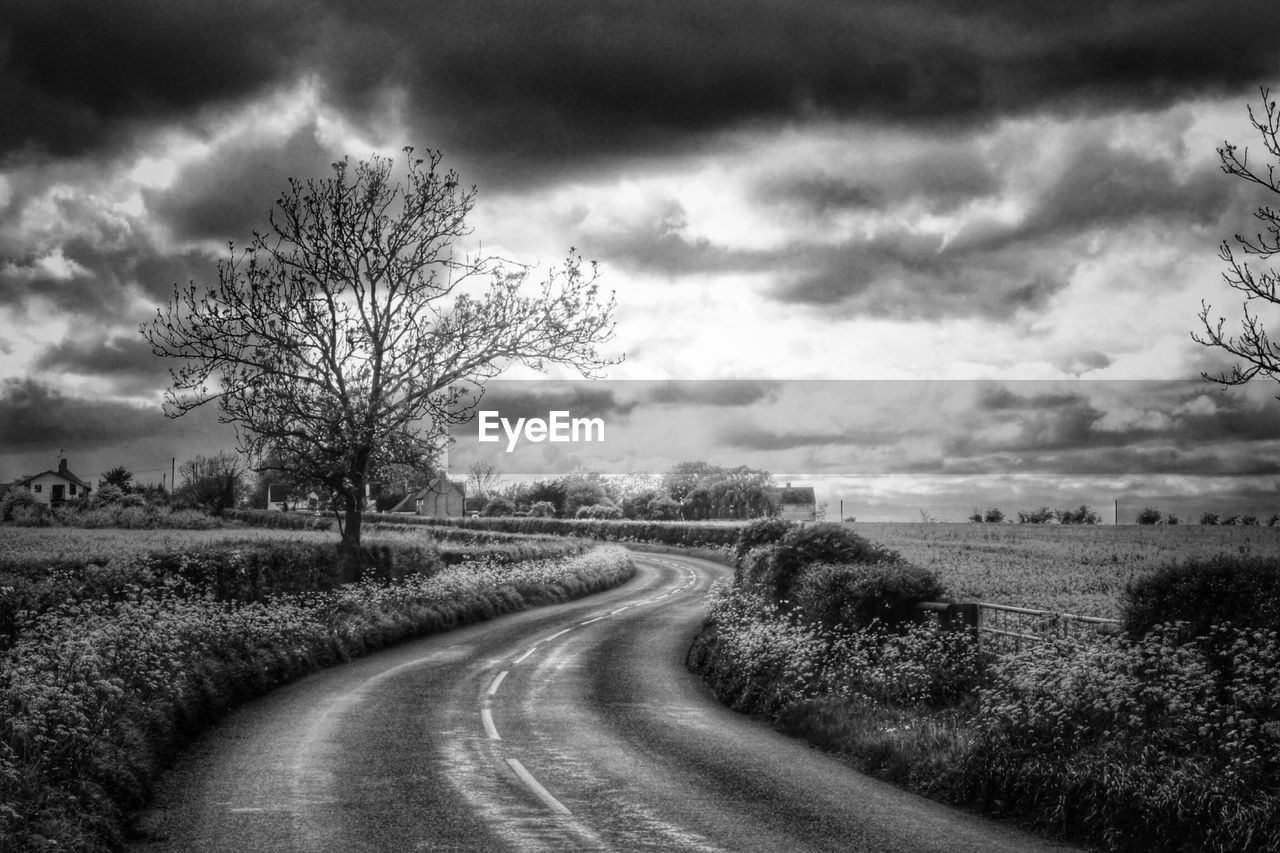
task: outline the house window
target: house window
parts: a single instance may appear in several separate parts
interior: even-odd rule
[[[38,493],[42,492],[42,484],[34,484],[33,488],[34,492]]]
[[[76,484],[72,483],[73,484],[69,484],[69,495],[74,496],[77,494],[77,488]]]

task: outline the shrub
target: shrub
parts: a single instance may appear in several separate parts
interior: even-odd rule
[[[1043,505],[1042,507],[1028,511],[1018,511],[1018,523],[1031,524],[1046,524],[1056,520],[1056,516],[1053,510]]]
[[[529,517],[542,518],[550,518],[555,516],[555,507],[550,501],[537,501],[530,506],[529,513]]]
[[[771,594],[775,601],[781,602],[790,598],[795,581],[806,566],[821,563],[865,563],[898,562],[902,559],[897,553],[874,544],[837,523],[820,523],[790,529],[779,541],[771,563]]]
[[[989,523],[998,524],[1003,522],[1005,518],[1005,513],[996,507],[992,507],[987,509],[981,520],[985,523]]]
[[[580,519],[622,519],[622,512],[619,507],[609,504],[593,504],[595,505],[582,506],[578,507],[575,512],[574,517]]]
[[[1137,518],[1137,523],[1141,525],[1154,525],[1161,523],[1162,515],[1159,509],[1150,507],[1146,507],[1139,512]]]
[[[1057,510],[1056,515],[1060,523],[1065,524],[1092,525],[1099,524],[1101,520],[1100,516],[1087,505],[1082,505],[1074,510]]]
[[[1202,525],[1218,525],[1220,518],[1217,513],[1207,512],[1201,516],[1199,523]]]
[[[741,529],[735,543],[735,565],[739,564],[743,557],[753,549],[778,542],[790,531],[795,528],[795,524],[782,518],[771,517],[754,520]]]
[[[798,612],[802,617],[830,629],[860,629],[883,628],[897,630],[916,619],[914,604],[944,597],[943,587],[934,574],[924,569],[902,562],[883,562],[871,564],[822,564],[806,568],[795,583],[792,595]]]
[[[1280,560],[1274,557],[1257,557],[1241,555],[1221,555],[1208,559],[1191,560],[1167,566],[1132,582],[1126,588],[1122,606],[1124,627],[1131,636],[1143,636],[1161,623],[1180,622],[1179,635],[1186,640],[1208,635],[1214,625],[1229,624],[1235,627],[1280,630]]]
[[[497,496],[487,501],[481,511],[481,515],[487,517],[510,516],[514,514],[516,509],[514,503],[509,499],[501,496]]]
[[[771,582],[772,569],[777,549],[777,544],[756,546],[734,559],[735,570],[733,583],[736,588],[753,591],[761,595],[765,594]]]

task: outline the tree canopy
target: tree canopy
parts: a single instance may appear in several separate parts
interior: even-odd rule
[[[471,233],[466,221],[476,201],[476,188],[463,189],[455,172],[442,170],[439,151],[420,159],[407,147],[402,170],[389,158],[375,156],[351,166],[346,158],[334,164],[332,178],[290,181],[269,217],[270,229],[218,264],[216,284],[175,286],[172,301],[141,329],[156,355],[178,360],[166,398],[166,412],[174,418],[216,399],[224,422],[235,424],[243,452],[253,460],[271,459],[299,480],[330,491],[342,512],[344,542],[358,545],[367,481],[378,471],[396,464],[426,469],[442,447],[449,426],[465,421],[488,380],[516,361],[540,370],[552,364],[569,365],[591,378],[616,361],[600,354],[598,346],[612,338],[615,301],[600,294],[597,269],[571,249],[567,260],[535,283],[531,267],[480,254],[465,254],[457,242]]]

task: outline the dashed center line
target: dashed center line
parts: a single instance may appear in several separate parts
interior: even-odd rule
[[[509,672],[506,669],[498,673],[491,684],[488,690],[488,695],[492,696],[496,694],[502,682]]]
[[[680,586],[646,600],[631,603],[564,629],[538,642],[513,661],[511,665],[518,665],[538,651],[540,647],[572,631],[574,627],[585,626],[601,621],[635,606],[651,604],[677,594],[696,583],[696,576],[690,571],[689,581]],[[571,811],[545,788],[517,759],[506,757],[505,761],[519,779],[540,801],[554,812],[564,815],[572,815]],[[489,740],[498,741],[502,739],[496,727],[488,699],[496,694],[510,670],[501,670],[495,676],[487,689],[480,715],[484,731]],[[659,561],[676,567],[680,564],[667,561]]]
[[[555,812],[566,815],[572,815],[571,811],[540,784],[518,760],[513,758],[506,758],[507,763],[520,779],[541,801]]]
[[[490,740],[502,740],[496,728],[489,708],[483,708],[481,711],[481,719],[486,734]]]

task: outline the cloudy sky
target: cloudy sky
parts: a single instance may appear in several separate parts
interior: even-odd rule
[[[619,301],[614,380],[803,380],[903,380],[879,405],[877,426],[842,415],[824,423],[772,424],[768,448],[751,431],[768,407],[738,409],[739,441],[713,436],[706,455],[822,480],[827,496],[884,502],[886,517],[930,498],[928,477],[1043,477],[1024,495],[1078,496],[1064,478],[1120,471],[1185,479],[1128,484],[1154,499],[1198,490],[1260,513],[1280,510],[1275,388],[1224,395],[1194,379],[1223,365],[1189,339],[1203,298],[1232,318],[1239,303],[1220,280],[1219,241],[1251,226],[1250,210],[1269,199],[1220,171],[1215,150],[1226,139],[1261,150],[1244,109],[1280,79],[1280,6],[1267,2],[851,2],[792,0],[669,2],[252,2],[13,0],[0,23],[0,403],[0,480],[53,466],[61,450],[85,480],[118,463],[156,480],[171,460],[231,443],[211,411],[170,423],[157,413],[167,374],[137,333],[179,281],[208,281],[229,240],[244,244],[290,177],[322,176],[339,156],[435,147],[481,194],[471,222],[488,251],[551,266],[572,246],[599,262]],[[923,380],[957,380],[967,407],[930,435],[925,409],[912,408],[909,448],[892,397],[945,386]],[[870,451],[915,464],[870,466]],[[978,430],[967,443],[954,429],[958,422]]]

